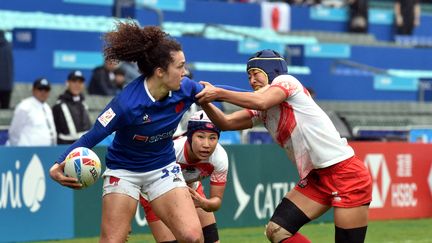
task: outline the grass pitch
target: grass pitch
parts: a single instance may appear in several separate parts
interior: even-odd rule
[[[432,243],[432,219],[418,219],[416,220],[405,220],[383,221],[372,221],[369,223],[366,243]],[[219,231],[221,243],[259,243],[268,242],[264,235],[264,226],[260,227],[236,228],[221,229]],[[308,237],[313,243],[329,243],[334,242],[334,225],[331,223],[325,223],[321,224],[309,224],[303,227],[300,232]],[[154,242],[153,237],[149,234],[133,234],[130,238],[128,242],[139,243]],[[50,243],[54,242],[71,243],[89,243],[98,242],[98,238],[84,238],[80,239],[57,241],[47,241]]]

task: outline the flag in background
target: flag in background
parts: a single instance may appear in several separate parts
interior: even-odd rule
[[[285,3],[263,2],[261,4],[261,26],[264,28],[270,28],[276,31],[281,32],[286,32],[290,31],[290,8],[289,4]]]

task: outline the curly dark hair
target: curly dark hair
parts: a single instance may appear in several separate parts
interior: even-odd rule
[[[173,63],[172,52],[181,51],[182,49],[180,44],[157,26],[148,26],[141,28],[137,23],[132,21],[122,22],[116,22],[116,30],[106,33],[103,37],[105,42],[104,51],[105,60],[136,62],[141,73],[148,77],[149,76],[153,75],[155,69],[160,67],[166,70],[172,61]]]

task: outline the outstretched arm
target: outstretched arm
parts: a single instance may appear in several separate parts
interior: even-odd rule
[[[92,148],[105,138],[107,136],[118,129],[120,126],[127,125],[128,120],[127,120],[125,115],[123,115],[125,112],[121,105],[119,103],[115,97],[105,108],[104,110],[95,122],[94,126],[85,134],[82,137],[67,148],[50,169],[50,174],[51,178],[63,186],[67,186],[75,189],[79,189],[82,185],[75,179],[70,177],[66,177],[64,174],[65,159],[70,152],[75,148],[79,147],[83,147]]]
[[[219,129],[224,130],[240,130],[250,128],[254,125],[252,124],[251,116],[247,110],[242,110],[229,114],[225,114],[217,107],[210,103],[204,103],[200,105],[206,113],[210,119]]]
[[[210,102],[216,100],[224,101],[246,108],[258,110],[266,110],[272,107],[281,103],[287,98],[287,94],[283,90],[279,88],[269,88],[263,92],[239,92],[231,91],[219,88],[212,86],[209,82],[200,81],[206,87],[201,92],[196,95],[197,100],[201,104]]]

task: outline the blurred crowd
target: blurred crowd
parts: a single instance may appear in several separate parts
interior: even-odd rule
[[[348,31],[355,33],[368,33],[368,11],[369,5],[368,0],[212,0],[215,1],[235,2],[248,3],[277,2],[287,3],[291,5],[303,5],[308,6],[319,5],[327,7],[334,7],[338,8],[347,6],[349,19],[348,24]],[[420,25],[420,20],[421,10],[420,3],[431,3],[431,0],[394,0],[394,17],[395,35],[412,35],[415,27]]]
[[[104,64],[93,69],[89,83],[80,70],[73,70],[66,76],[65,83],[64,92],[57,97],[55,104],[51,107],[47,101],[51,94],[52,83],[46,77],[41,77],[34,80],[32,87],[32,95],[20,101],[15,107],[12,119],[8,132],[8,139],[5,145],[12,146],[48,146],[60,144],[71,144],[77,140],[92,127],[92,122],[90,118],[88,106],[85,101],[85,93],[92,95],[110,96],[114,96],[120,92],[128,83],[140,75],[135,64],[131,63],[119,63],[105,62]],[[3,72],[0,72],[1,96],[0,103],[2,109],[9,109],[12,89],[13,85],[13,69],[12,50],[7,42],[2,42],[2,34],[0,31],[0,42]],[[5,62],[9,64],[4,66]]]
[[[129,83],[140,75],[136,64],[126,62],[114,63],[106,61],[104,64],[93,69],[92,74],[88,83],[81,70],[73,70],[66,76],[65,83],[64,92],[57,97],[54,105],[50,106],[47,101],[50,97],[52,88],[52,84],[47,78],[43,77],[37,78],[32,85],[32,95],[22,100],[15,106],[13,116],[8,130],[6,146],[48,146],[66,144],[72,144],[90,129],[93,123],[90,117],[88,105],[85,100],[85,94],[111,97],[116,95]],[[186,120],[197,110],[197,106],[193,105],[189,111],[185,113],[183,122],[179,126],[175,135],[178,136],[185,132]],[[10,109],[10,94],[13,88],[10,88],[8,96],[2,96],[2,109]],[[194,77],[188,67],[185,76],[191,79]],[[110,135],[102,144],[108,143],[113,139]],[[13,86],[12,82],[13,78],[10,78],[9,88]],[[7,102],[3,102],[4,97],[8,98]]]

